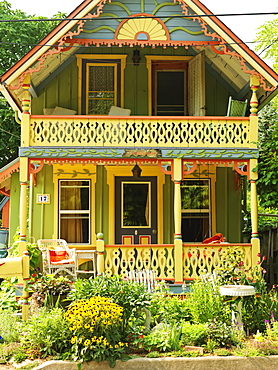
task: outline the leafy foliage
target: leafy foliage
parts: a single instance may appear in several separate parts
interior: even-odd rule
[[[43,17],[33,15],[31,16],[20,10],[13,10],[11,4],[7,1],[0,1],[0,30],[0,38],[1,42],[0,55],[1,64],[0,65],[0,76],[9,69],[56,26],[58,22],[54,20],[52,21],[41,21],[37,22],[33,21],[23,22],[17,20],[29,19],[44,19]],[[0,97],[0,167],[2,167],[17,157],[17,153],[20,142],[20,125],[15,122],[13,109],[8,104],[3,97]],[[58,13],[52,18],[62,18],[66,15],[62,13]],[[4,22],[4,20],[12,20],[12,22]]]
[[[261,206],[267,208],[277,208],[277,194],[278,174],[277,170],[278,164],[278,113],[271,103],[268,106],[264,108],[260,114],[259,119],[259,154],[260,154],[258,166],[259,178],[257,182],[257,187]]]
[[[61,355],[68,352],[70,349],[70,342],[71,334],[68,321],[64,317],[64,312],[60,309],[54,308],[50,311],[44,308],[42,308],[37,315],[32,316],[29,321],[27,321],[23,329],[25,334],[22,337],[22,344],[28,351],[29,357],[45,357],[51,355]]]
[[[124,308],[123,315],[123,330],[127,327],[130,317],[135,314],[143,308],[149,305],[150,298],[150,294],[147,290],[144,284],[139,284],[132,281],[125,281],[119,276],[114,276],[110,277],[106,276],[100,276],[94,279],[90,278],[87,280],[78,279],[75,283],[72,291],[69,295],[69,298],[73,300],[88,299],[96,296],[100,296],[113,299],[111,300],[120,306]]]
[[[71,305],[64,316],[70,324],[70,330],[72,334],[71,340],[73,357],[74,360],[83,362],[93,360],[98,362],[107,360],[112,368],[115,364],[117,359],[123,359],[124,355],[125,349],[128,344],[121,341],[121,324],[123,312],[123,308],[111,301],[111,299],[97,296],[86,300],[81,300]]]
[[[153,295],[150,305],[148,308],[151,313],[152,323],[153,325],[162,322],[169,324],[173,324],[178,322],[182,320],[187,321],[191,319],[190,309],[186,300],[179,299],[176,297],[167,296],[162,292],[158,292]]]
[[[267,22],[265,24],[258,28],[257,39],[254,41],[259,41],[255,50],[263,52],[265,57],[273,59],[274,63],[274,68],[278,70],[278,40],[277,36],[278,32],[278,18]]]

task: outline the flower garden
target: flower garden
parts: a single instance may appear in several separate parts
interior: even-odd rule
[[[140,356],[149,357],[192,357],[212,355],[217,356],[255,356],[278,355],[278,290],[276,286],[268,289],[264,280],[263,256],[262,262],[249,271],[244,270],[240,251],[233,247],[226,259],[219,264],[213,276],[204,275],[199,279],[187,284],[186,291],[180,295],[172,295],[164,281],[159,283],[155,292],[150,293],[144,285],[133,281],[126,280],[121,276],[100,276],[95,278],[71,280],[63,276],[43,275],[37,270],[33,270],[28,286],[31,312],[29,320],[25,322],[19,319],[20,303],[16,298],[15,278],[2,282],[0,293],[0,364],[19,363],[27,359],[34,360],[25,369],[30,369],[38,365],[35,359],[55,359],[76,361],[82,369],[82,363],[92,361],[108,361],[111,367],[115,366],[117,360],[127,361],[131,358]],[[256,295],[244,297],[228,297],[220,294],[220,286],[229,284],[234,285],[252,285],[255,289]],[[243,325],[239,326],[232,318],[232,312],[237,310],[239,299],[242,305],[242,317]]]

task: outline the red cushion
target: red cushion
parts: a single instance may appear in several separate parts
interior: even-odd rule
[[[58,262],[62,260],[67,259],[69,257],[66,251],[61,251],[52,250],[48,251],[50,252],[50,261],[53,262]]]

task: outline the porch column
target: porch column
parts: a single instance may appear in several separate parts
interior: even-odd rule
[[[259,255],[260,251],[260,242],[258,232],[258,208],[257,191],[256,182],[258,178],[258,174],[256,170],[254,171],[258,163],[257,159],[250,159],[250,176],[251,198],[251,221],[252,231],[251,235],[252,251],[252,265],[255,266],[260,259]],[[252,95],[250,103],[251,108],[250,111],[250,147],[257,148],[258,134],[258,118],[257,113],[258,101],[256,93],[260,85],[258,77],[255,75],[250,77],[250,87],[252,91]]]
[[[183,248],[182,246],[181,223],[181,190],[180,185],[182,178],[182,159],[174,159],[173,165],[174,167],[173,173],[174,175],[174,248],[175,270],[175,283],[179,284],[183,283],[183,265],[182,252]]]
[[[28,181],[28,158],[24,157],[20,157],[20,203],[19,226],[20,230],[19,249],[19,256],[21,257],[27,253],[27,241],[26,237],[27,227],[27,221],[28,197],[27,193]],[[29,91],[30,85],[30,75],[27,75],[24,80],[23,87],[24,90],[22,102],[22,112],[23,110],[21,125],[21,147],[28,147],[29,145],[30,112],[31,100],[31,96]],[[22,304],[22,316],[23,320],[27,320],[29,313],[27,281],[29,277],[29,265],[28,266],[28,270],[23,277],[23,281],[19,281],[19,285],[23,283]],[[27,263],[29,264],[29,258]]]

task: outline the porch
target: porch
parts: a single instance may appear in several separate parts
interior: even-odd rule
[[[211,273],[220,265],[221,261],[225,261],[228,253],[232,250],[237,250],[239,255],[242,257],[241,264],[245,270],[248,270],[258,262],[258,255],[256,247],[252,248],[252,243],[224,243],[215,244],[183,243],[181,250],[173,244],[141,245],[105,245],[101,234],[98,234],[98,239],[96,244],[97,258],[97,267],[98,275],[104,273],[110,276],[113,275],[125,274],[126,271],[143,270],[151,270],[155,272],[157,280],[162,281],[178,283],[183,283],[197,278],[202,274]]]

